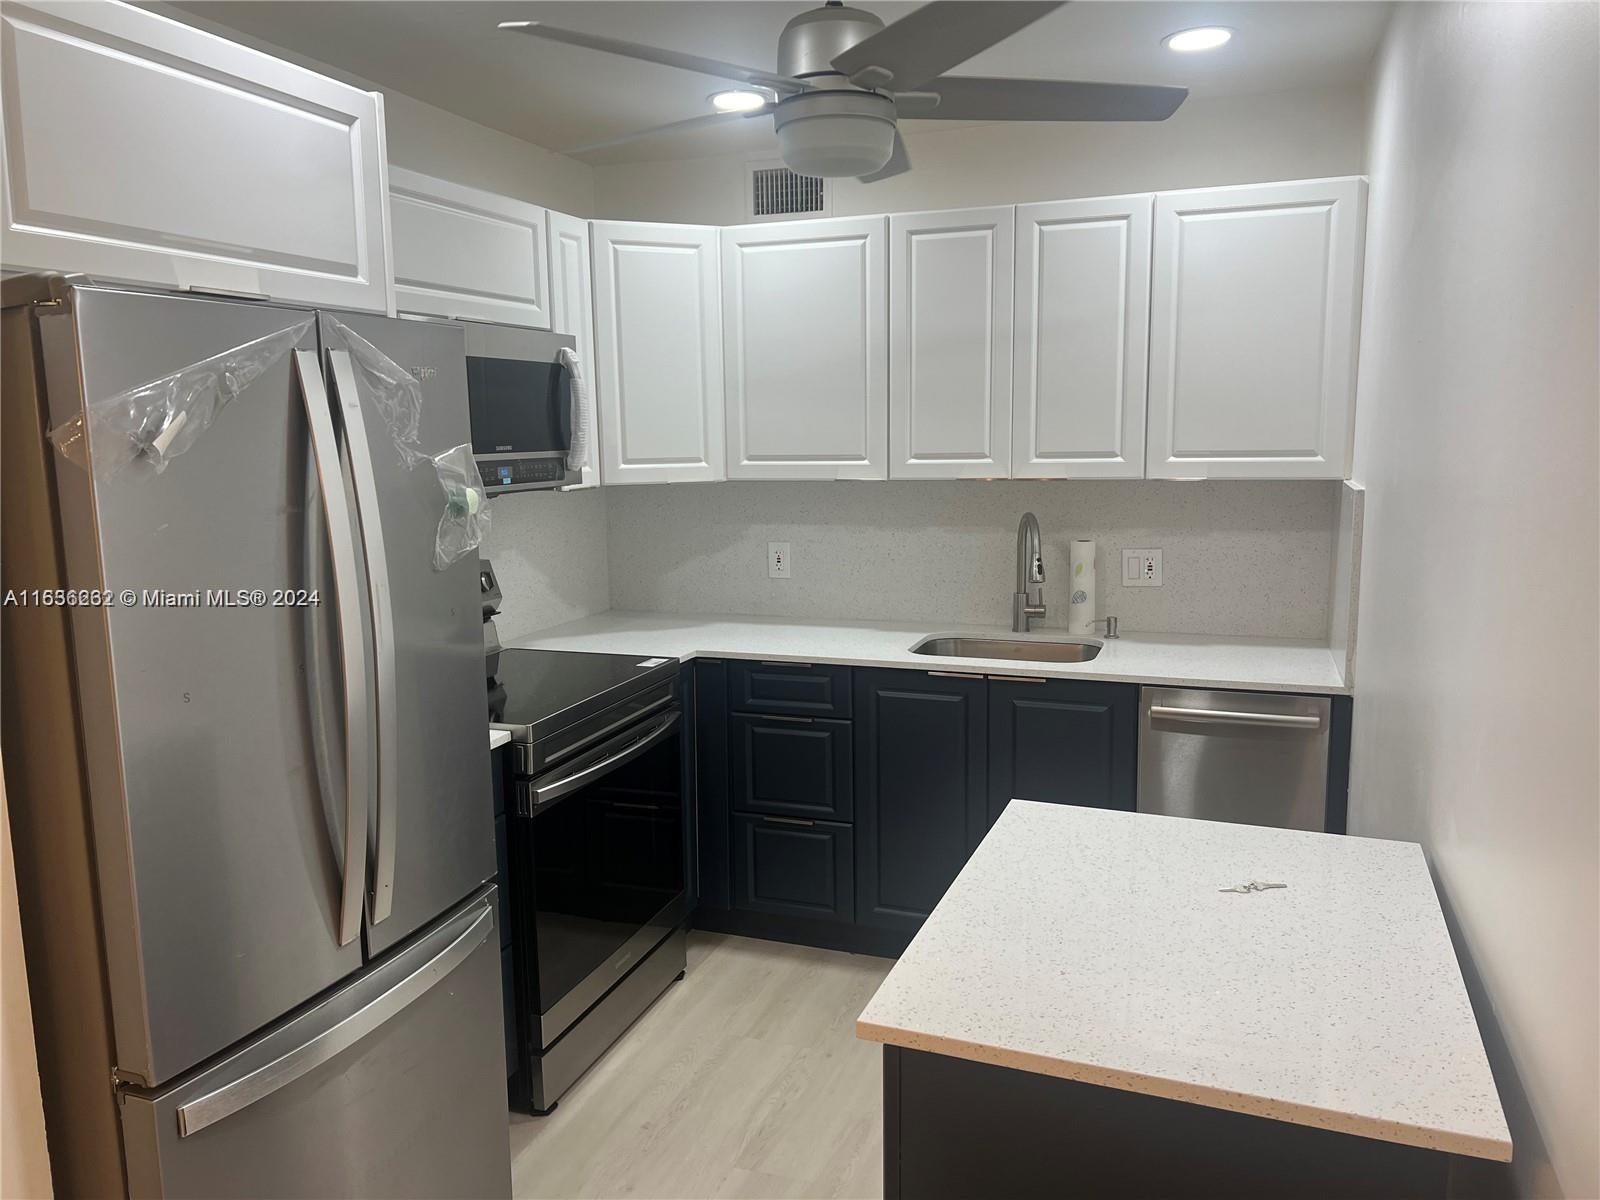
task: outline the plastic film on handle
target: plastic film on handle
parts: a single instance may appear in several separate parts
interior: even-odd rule
[[[442,571],[480,546],[489,532],[492,516],[487,495],[470,445],[462,444],[431,458],[446,499],[445,509],[436,534],[434,561],[435,570]]]
[[[383,419],[400,460],[412,469],[430,457],[420,445],[422,397],[420,383],[407,370],[335,317],[330,322],[339,334],[366,391],[373,399]]]
[[[558,351],[558,359],[571,375],[573,399],[572,411],[573,415],[570,442],[565,465],[569,471],[580,472],[589,464],[590,429],[589,425],[591,408],[589,385],[583,374],[579,358],[571,348],[563,347]]]
[[[314,317],[307,315],[290,326],[189,365],[171,373],[104,398],[85,402],[84,411],[51,430],[47,436],[64,458],[85,469],[92,468],[103,479],[141,458],[151,463],[157,473],[164,471],[171,461],[191,449],[227,405],[297,345],[313,325]]]
[[[444,494],[444,507],[436,533],[433,564],[436,571],[442,571],[480,547],[489,532],[492,517],[487,494],[469,444],[456,446],[437,454],[430,454],[420,442],[422,387],[412,374],[335,317],[331,321],[346,347],[366,393],[371,396],[386,426],[400,461],[411,470],[430,463]]]

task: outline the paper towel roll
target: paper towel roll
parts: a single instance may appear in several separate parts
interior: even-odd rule
[[[1096,544],[1093,540],[1076,539],[1071,542],[1069,554],[1069,585],[1070,589],[1067,626],[1069,633],[1081,635],[1092,634],[1096,617],[1097,588],[1095,566]]]

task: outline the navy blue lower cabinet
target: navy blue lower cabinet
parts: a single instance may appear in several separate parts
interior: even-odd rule
[[[736,713],[729,720],[729,774],[730,806],[737,811],[845,822],[853,820],[852,727],[850,721]]]
[[[1054,679],[1003,679],[989,677],[988,822],[995,821],[1011,798],[1128,810],[1134,810],[1137,769],[1138,687],[1130,684],[1094,683]]]
[[[696,660],[694,693],[695,765],[694,790],[690,793],[696,813],[698,906],[713,910],[727,910],[731,902],[731,863],[729,842],[728,767],[728,734],[726,664],[719,660]]]
[[[857,826],[857,919],[860,924],[914,935],[986,833],[986,681],[980,676],[935,675],[911,670],[857,670],[855,688]]]
[[[734,908],[750,912],[848,923],[854,920],[853,832],[850,826],[804,819],[736,813],[733,817]]]

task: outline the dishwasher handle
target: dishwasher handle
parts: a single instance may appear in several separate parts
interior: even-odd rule
[[[1161,705],[1151,705],[1148,711],[1150,718],[1209,724],[1238,725],[1319,731],[1324,724],[1320,715],[1287,714],[1230,710],[1218,710]]]

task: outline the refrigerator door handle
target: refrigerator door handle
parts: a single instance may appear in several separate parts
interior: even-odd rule
[[[354,528],[348,507],[335,432],[315,350],[295,350],[294,368],[305,410],[333,568],[344,697],[345,801],[341,899],[338,926],[339,945],[348,945],[360,935],[366,878],[367,816],[375,781],[370,770],[371,698],[368,693],[369,661],[359,590]]]
[[[494,927],[494,908],[484,904],[468,911],[461,919],[470,923],[434,957],[353,1013],[268,1063],[212,1091],[178,1107],[176,1111],[179,1138],[188,1137],[235,1114],[279,1090],[327,1062],[386,1023],[452,973],[488,936]]]
[[[334,393],[339,405],[347,434],[345,441],[353,478],[372,615],[375,662],[378,767],[374,864],[368,914],[374,926],[389,916],[392,910],[398,813],[398,701],[395,674],[395,644],[393,606],[373,460],[351,356],[347,350],[332,350],[329,354]]]

